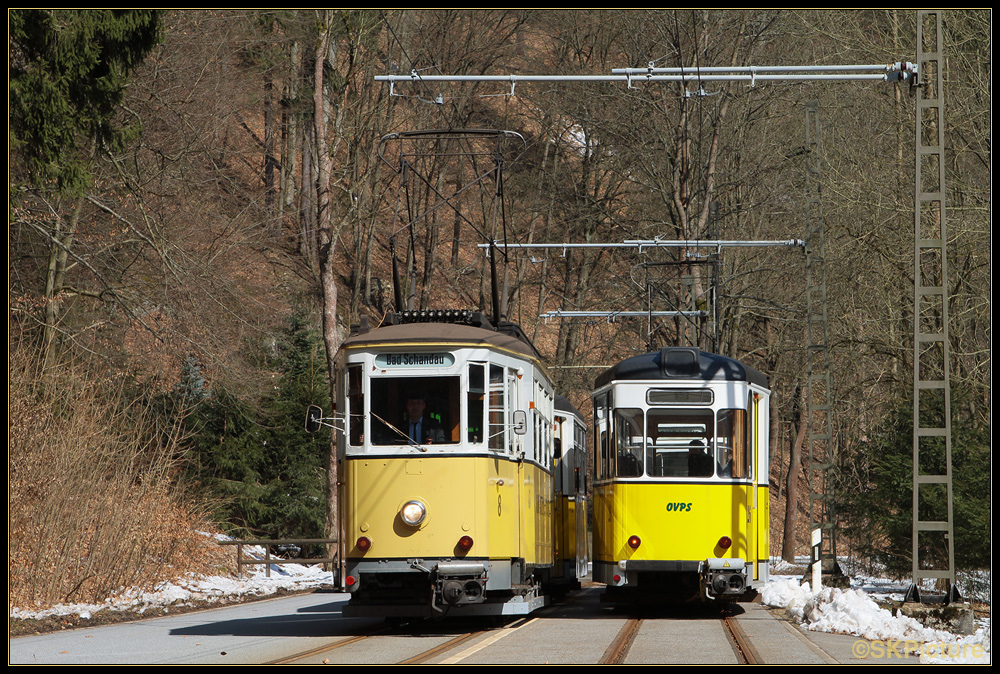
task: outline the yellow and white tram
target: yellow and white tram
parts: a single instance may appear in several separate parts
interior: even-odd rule
[[[515,324],[492,325],[478,312],[440,312],[398,313],[391,324],[368,331],[357,330],[343,343],[338,358],[337,411],[347,422],[339,438],[339,456],[342,581],[351,598],[344,614],[395,617],[429,617],[447,615],[513,615],[527,613],[547,603],[541,587],[562,575],[556,564],[557,520],[555,516],[555,397],[551,383],[533,346]]]
[[[608,586],[603,599],[610,602],[642,600],[667,601],[748,601],[767,580],[769,555],[768,422],[770,393],[765,375],[735,360],[687,347],[673,347],[623,360],[597,377],[594,395],[595,446],[593,548],[594,580]]]

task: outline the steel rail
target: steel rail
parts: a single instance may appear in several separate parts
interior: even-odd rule
[[[737,656],[741,659],[743,664],[763,664],[763,661],[759,654],[751,644],[745,633],[739,625],[737,621],[731,616],[723,616],[723,622],[727,635]]]
[[[615,665],[623,663],[634,640],[637,635],[642,621],[641,619],[631,618],[625,624],[619,631],[614,640],[605,651],[598,663]]]

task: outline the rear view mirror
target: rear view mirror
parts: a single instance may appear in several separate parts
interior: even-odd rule
[[[526,412],[522,410],[517,410],[513,412],[513,429],[516,435],[525,435],[527,432],[527,421]]]
[[[305,430],[310,433],[313,433],[319,430],[322,424],[322,410],[319,406],[313,405],[308,405],[305,425]]]

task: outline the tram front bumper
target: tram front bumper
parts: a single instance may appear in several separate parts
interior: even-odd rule
[[[446,561],[413,559],[412,560],[347,562],[345,590],[359,599],[365,598],[376,603],[384,601],[422,603],[426,601],[428,591],[433,590],[433,605],[452,606],[480,603],[484,601],[489,577],[489,564],[483,561]]]
[[[626,588],[638,586],[640,573],[657,576],[670,575],[686,575],[690,578],[697,578],[702,590],[701,595],[704,599],[731,598],[743,595],[748,588],[747,563],[743,558],[709,558],[701,561],[679,560],[619,560],[616,564],[601,568],[595,565],[595,580],[606,583],[610,587]]]

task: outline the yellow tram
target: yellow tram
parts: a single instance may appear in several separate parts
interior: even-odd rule
[[[599,376],[593,393],[595,438],[593,550],[594,580],[607,586],[604,601],[749,601],[767,580],[769,552],[768,462],[769,392],[766,376],[738,361],[687,347],[673,347],[623,360]]]
[[[338,444],[342,585],[352,596],[344,614],[395,617],[525,614],[547,603],[543,585],[569,580],[557,564],[556,548],[562,534],[555,513],[555,394],[536,350],[515,324],[493,325],[480,313],[440,311],[397,313],[386,325],[372,330],[356,329],[343,344],[338,357],[337,410],[346,422]]]

